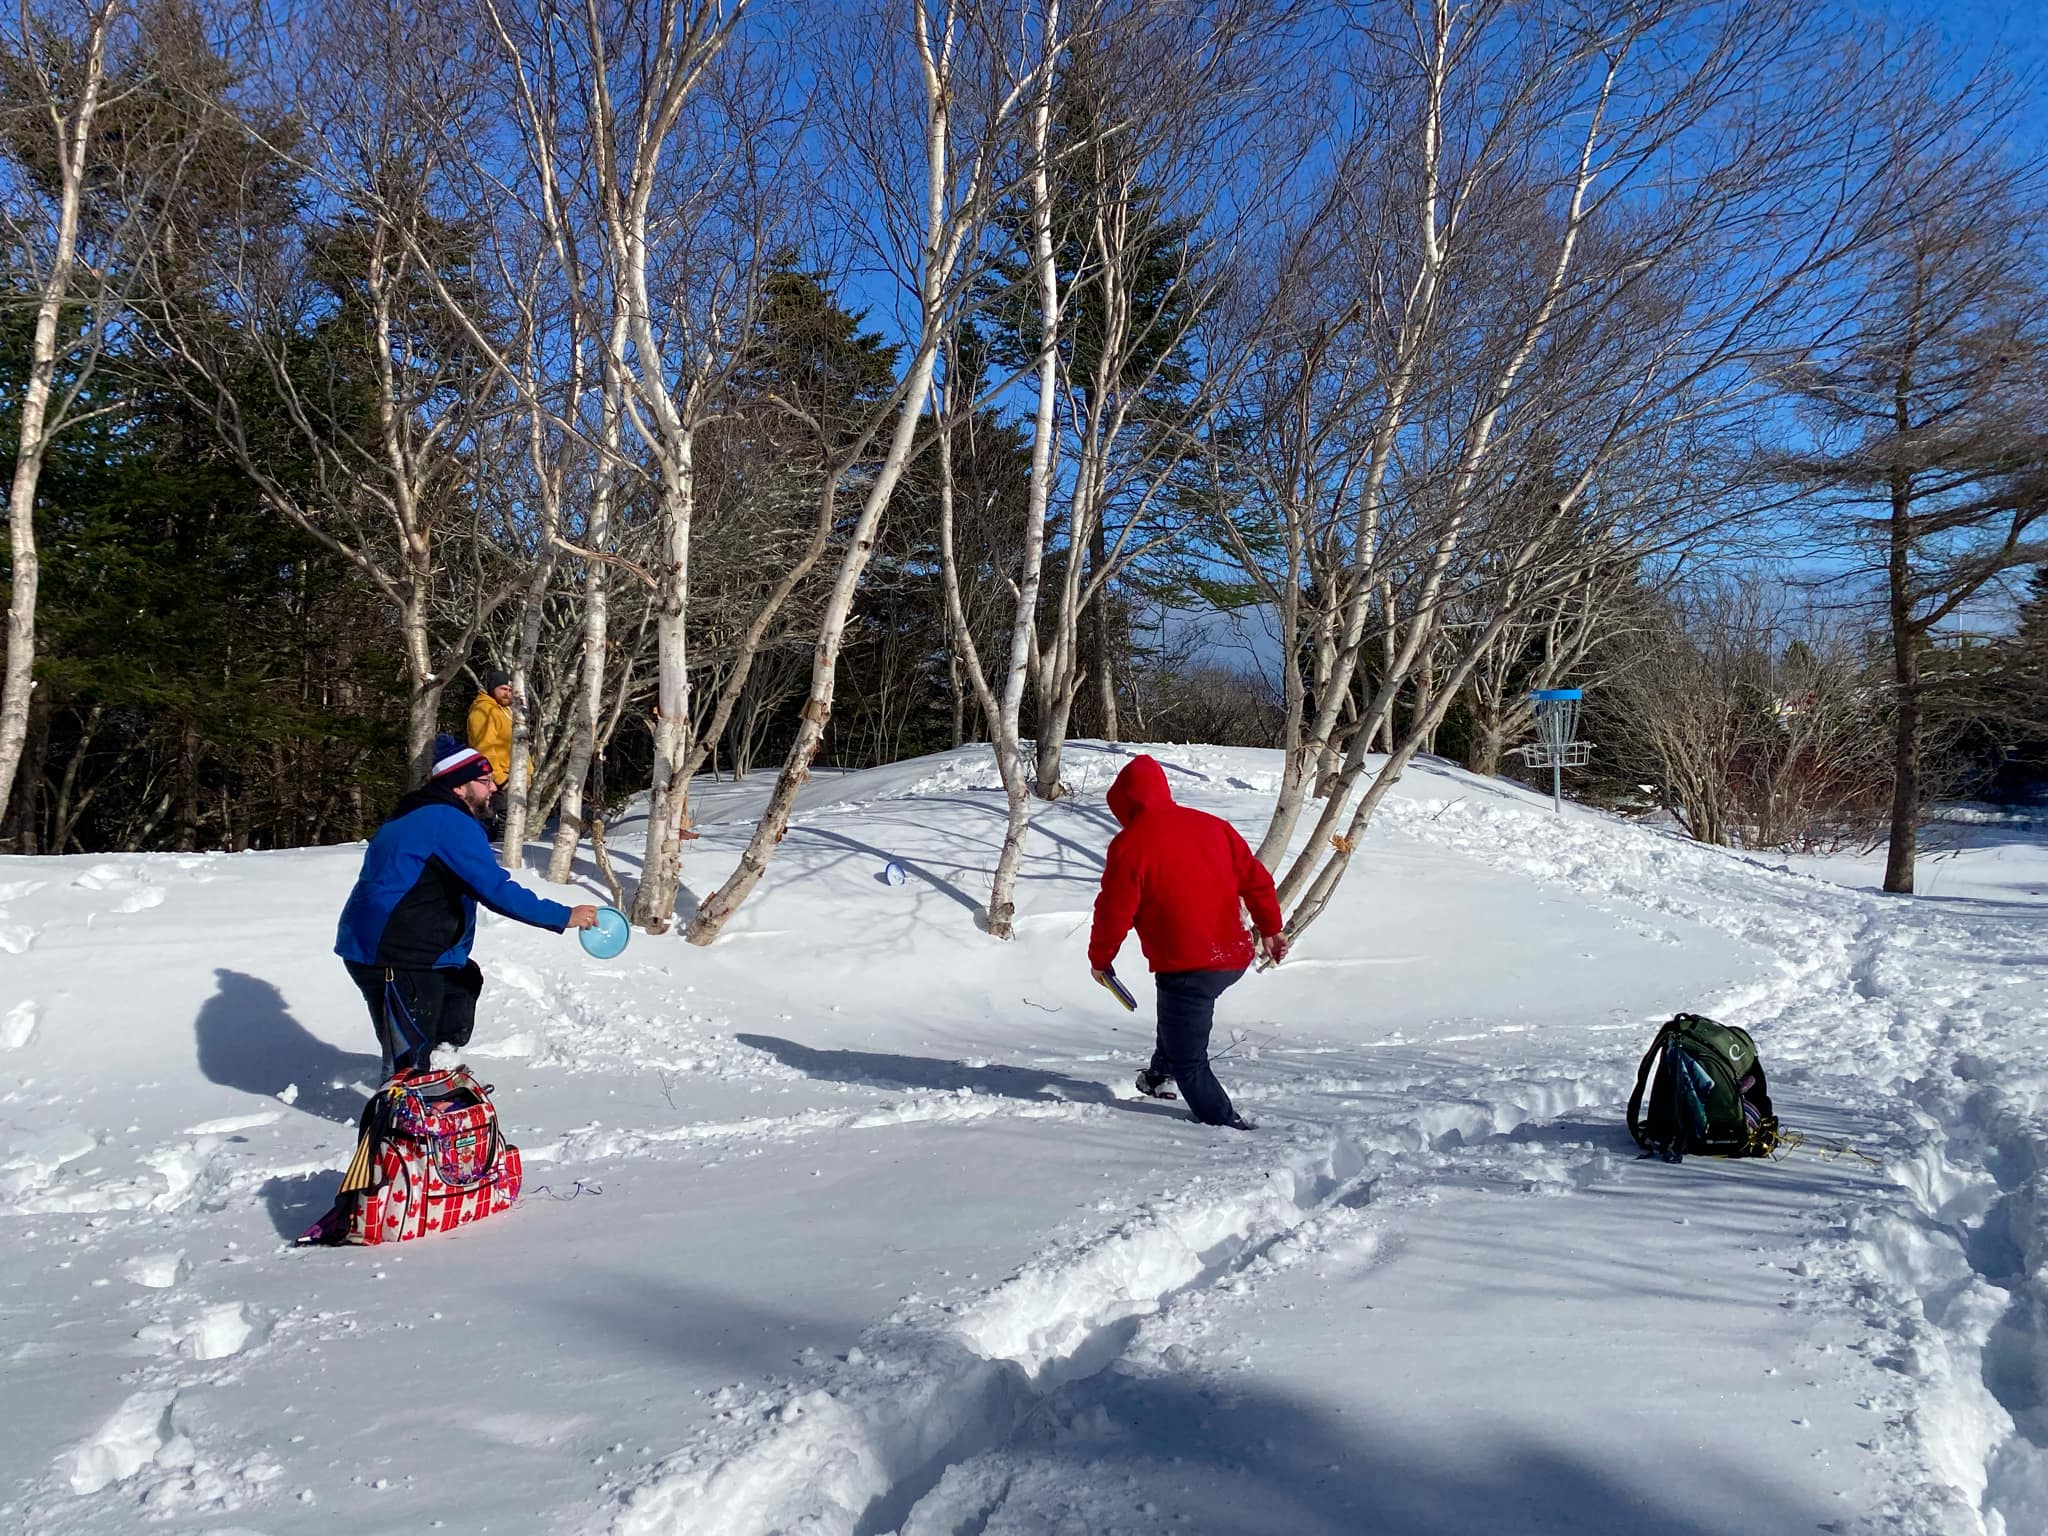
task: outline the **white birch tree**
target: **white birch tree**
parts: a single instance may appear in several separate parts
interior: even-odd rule
[[[785,831],[830,717],[839,651],[862,575],[874,551],[880,525],[917,442],[942,339],[972,275],[968,265],[991,204],[997,158],[1007,146],[1016,114],[1037,87],[1042,61],[1036,56],[1020,71],[1005,51],[1006,30],[969,0],[888,0],[879,25],[867,34],[878,54],[850,61],[862,78],[859,90],[872,130],[855,144],[884,220],[881,243],[898,254],[914,295],[904,331],[913,338],[904,376],[894,394],[873,413],[851,453],[827,474],[821,500],[834,503],[853,464],[865,457],[867,446],[886,435],[886,447],[872,467],[819,620],[808,692],[776,785],[731,877],[702,903],[687,935],[693,943],[710,944],[760,881]],[[911,105],[889,95],[907,51],[915,66]],[[915,132],[915,153],[887,135]]]
[[[1223,0],[1195,7],[1138,0],[1077,16],[1056,83],[1054,174],[1050,181],[1060,312],[1057,427],[1066,464],[1047,537],[1057,541],[1057,558],[1031,669],[1036,791],[1048,800],[1061,794],[1060,763],[1078,698],[1089,688],[1101,730],[1115,736],[1116,702],[1108,608],[1114,581],[1186,533],[1186,467],[1203,455],[1210,420],[1243,358],[1206,324],[1236,255],[1289,194],[1302,147],[1291,102],[1315,81],[1314,64],[1287,55],[1305,42],[1294,5],[1266,0]]]
[[[746,0],[662,0],[650,10],[585,7],[582,41],[599,224],[611,297],[625,334],[625,418],[652,462],[657,487],[655,752],[646,851],[632,917],[650,931],[664,931],[672,920],[681,879],[681,814],[691,713],[687,624],[692,532],[699,493],[695,477],[696,434],[710,411],[752,298],[759,252],[741,221],[717,231],[683,224],[655,205],[657,193],[689,201],[678,179],[679,134],[744,11]],[[743,155],[741,145],[715,145],[711,162]],[[718,249],[718,235],[736,230],[742,238]],[[699,177],[716,165],[700,161],[686,168]],[[689,269],[693,263],[709,268],[709,281]],[[695,263],[664,258],[688,251]]]
[[[1067,43],[1061,32],[1059,0],[1046,0],[1037,22],[1039,56],[1024,152],[1030,289],[1035,306],[1037,353],[1032,371],[1035,393],[1029,447],[1029,482],[1023,521],[1021,566],[1016,581],[1007,665],[987,723],[1008,806],[1005,833],[992,879],[986,921],[990,935],[1004,940],[1013,936],[1015,881],[1029,829],[1033,787],[1022,759],[1021,718],[1026,685],[1035,656],[1048,510],[1055,472],[1057,390],[1062,297],[1053,241],[1052,105],[1058,61]],[[949,612],[964,645],[971,646],[959,600],[957,565],[951,546],[953,515],[949,485],[942,508]],[[979,674],[979,659],[970,652],[970,667]]]
[[[622,431],[620,328],[615,318],[606,342],[603,359],[600,455],[595,465],[583,531],[582,592],[579,658],[570,750],[558,806],[558,821],[547,870],[547,879],[562,884],[571,878],[575,853],[590,814],[586,806],[592,765],[602,745],[600,730],[604,714],[610,615],[609,564],[603,557],[611,541],[612,505],[619,476],[615,467]]]
[[[1378,803],[1510,625],[1578,580],[1584,561],[1545,553],[1603,542],[1624,560],[1673,544],[1717,513],[1705,494],[1664,501],[1588,495],[1606,470],[1689,422],[1718,420],[1749,403],[1817,327],[1799,323],[1817,295],[1801,284],[1844,251],[1840,212],[1856,178],[1852,103],[1818,33],[1783,12],[1701,3],[1657,8],[1472,5],[1417,0],[1368,40],[1356,66],[1381,109],[1335,160],[1326,229],[1302,232],[1292,272],[1318,274],[1322,303],[1287,295],[1275,313],[1281,353],[1262,370],[1267,395],[1298,410],[1293,444],[1271,461],[1267,531],[1235,538],[1240,555],[1281,609],[1286,662],[1308,674],[1290,683],[1283,785],[1259,855],[1276,869],[1294,933],[1324,909]],[[1539,471],[1550,484],[1542,497],[1503,494]],[[1448,636],[1443,625],[1454,601],[1476,618]],[[1427,703],[1397,718],[1396,702],[1419,687]],[[1325,800],[1302,837],[1311,790]],[[1367,778],[1375,738],[1387,753]]]
[[[11,570],[4,676],[0,683],[0,820],[4,820],[27,734],[34,675],[39,568],[34,519],[38,481],[52,442],[64,427],[102,341],[108,313],[102,291],[118,241],[111,242],[86,294],[78,294],[81,226],[94,162],[97,125],[106,100],[110,57],[127,14],[124,0],[100,0],[77,7],[76,29],[67,29],[26,0],[18,0],[0,44],[9,99],[0,109],[13,157],[0,172],[0,225],[24,261],[35,313],[26,378],[19,385],[18,424],[8,502]],[[67,335],[66,309],[83,316],[75,332]],[[19,157],[27,149],[36,157],[34,168]],[[60,365],[68,365],[69,379],[60,385]]]
[[[560,238],[566,250],[588,249],[587,270],[573,285],[579,303],[597,312],[587,333],[605,335],[598,423],[572,423],[607,461],[596,473],[584,544],[571,550],[584,561],[584,642],[580,694],[551,872],[566,876],[584,808],[584,781],[601,746],[598,723],[607,649],[608,563],[632,571],[650,587],[656,650],[652,727],[655,751],[647,846],[632,919],[653,932],[667,929],[678,902],[688,780],[710,748],[693,728],[692,553],[704,496],[699,481],[699,440],[744,345],[774,247],[774,158],[785,136],[773,121],[783,86],[736,45],[748,0],[662,0],[653,6],[591,2],[575,13],[517,11],[486,0],[485,8],[506,81],[507,119],[524,152],[523,180],[538,186],[541,217],[571,227]],[[644,481],[653,491],[652,547],[636,562],[605,550],[625,484]]]

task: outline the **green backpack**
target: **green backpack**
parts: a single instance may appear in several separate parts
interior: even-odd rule
[[[1663,1026],[1643,1058],[1628,1109],[1629,1130],[1644,1152],[1677,1163],[1687,1152],[1734,1157],[1770,1155],[1779,1142],[1779,1130],[1753,1040],[1746,1031],[1696,1015],[1680,1014]],[[1646,1084],[1649,1104],[1643,1112]]]

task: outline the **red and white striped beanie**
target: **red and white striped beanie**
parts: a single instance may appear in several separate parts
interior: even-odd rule
[[[473,780],[492,776],[493,771],[489,760],[476,750],[456,743],[453,738],[444,735],[437,742],[436,756],[431,772],[431,780],[451,788]]]

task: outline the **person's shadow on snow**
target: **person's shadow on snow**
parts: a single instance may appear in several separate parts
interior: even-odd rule
[[[1123,1099],[1102,1083],[1057,1072],[997,1064],[975,1067],[959,1061],[876,1052],[816,1049],[779,1037],[743,1033],[733,1036],[739,1044],[770,1054],[791,1068],[821,1080],[859,1084],[889,1090],[917,1089],[972,1092],[1024,1100],[1098,1103],[1141,1113],[1173,1115],[1183,1112],[1156,1101]]]
[[[217,990],[201,1007],[195,1021],[197,1057],[202,1072],[212,1082],[270,1099],[296,1085],[295,1109],[351,1126],[357,1122],[366,1096],[361,1085],[381,1081],[380,1057],[344,1051],[314,1036],[292,1016],[279,989],[264,979],[224,968],[216,970]]]
[[[278,1236],[288,1242],[296,1240],[335,1203],[340,1176],[336,1171],[326,1170],[314,1173],[273,1177],[265,1182],[261,1191],[269,1217]]]

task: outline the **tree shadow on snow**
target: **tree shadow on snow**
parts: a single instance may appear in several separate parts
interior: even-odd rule
[[[1187,1529],[1209,1536],[1741,1536],[1829,1529],[1842,1512],[1824,1502],[1823,1485],[1789,1486],[1744,1466],[1739,1445],[1694,1444],[1683,1414],[1666,1423],[1651,1415],[1636,1454],[1625,1435],[1584,1446],[1533,1429],[1557,1383],[1527,1379],[1507,1347],[1498,1374],[1414,1383],[1434,1407],[1422,1431],[1369,1407],[1348,1413],[1266,1379],[1120,1363],[1138,1320],[1129,1318],[1083,1343],[1066,1364],[1082,1374],[1041,1394],[1012,1363],[990,1361],[957,1337],[927,1337],[914,1357],[919,1378],[976,1385],[965,1399],[940,1391],[922,1418],[909,1402],[849,1399],[854,1413],[875,1412],[904,1432],[883,1438],[924,1452],[889,1466],[889,1482],[852,1521],[856,1536],[897,1531],[954,1468],[985,1490],[977,1516],[959,1529],[1035,1530],[1133,1527]],[[736,1378],[784,1380],[792,1390],[848,1379],[825,1360],[862,1337],[853,1319],[803,1315],[775,1305],[772,1285],[704,1288],[670,1274],[542,1269],[494,1284],[516,1285],[533,1306],[559,1306],[554,1289],[575,1274],[580,1285],[558,1326],[597,1333],[646,1357],[668,1356]],[[1333,1335],[1373,1327],[1372,1314],[1331,1314]],[[1675,1435],[1688,1449],[1668,1456]]]
[[[365,1097],[362,1085],[381,1081],[380,1057],[344,1051],[315,1036],[293,1017],[277,987],[264,979],[224,968],[216,970],[217,990],[201,1007],[194,1023],[198,1065],[211,1082],[270,1099],[296,1085],[295,1109],[349,1126],[357,1122]]]
[[[877,862],[878,870],[890,862],[898,864],[910,878],[920,881],[949,898],[979,918],[983,915],[983,906],[958,885],[940,875],[925,863],[901,854],[893,854],[876,845],[841,833],[807,825],[791,828],[792,833],[817,839],[867,856]]]
[[[1160,1521],[1189,1520],[1207,1536],[1554,1536],[1627,1532],[1631,1536],[1738,1536],[1745,1532],[1814,1530],[1835,1515],[1811,1490],[1771,1486],[1708,1448],[1687,1462],[1663,1467],[1654,1459],[1599,1458],[1568,1443],[1542,1440],[1499,1413],[1489,1394],[1542,1394],[1551,1385],[1519,1381],[1506,1369],[1498,1380],[1417,1384],[1434,1394],[1472,1394],[1465,1430],[1450,1443],[1427,1440],[1394,1423],[1347,1417],[1284,1393],[1197,1376],[1106,1371],[1061,1389],[1035,1411],[1010,1449],[1025,1454],[1037,1475],[1017,1479],[1011,1517],[1030,1518],[1034,1493],[1056,1511],[1078,1491],[1128,1488],[1130,1503]],[[944,1471],[936,1466],[904,1482],[869,1509],[856,1528],[864,1536],[887,1530]]]
[[[615,1349],[621,1342],[635,1359],[669,1358],[731,1380],[764,1380],[788,1371],[807,1348],[821,1353],[844,1350],[867,1320],[861,1302],[851,1296],[839,1315],[805,1315],[777,1304],[773,1285],[759,1277],[734,1274],[726,1285],[678,1273],[674,1264],[659,1267],[640,1254],[613,1263],[595,1257],[572,1266],[537,1266],[491,1278],[488,1290],[570,1342],[571,1349],[584,1348],[586,1336]]]
[[[816,1079],[855,1084],[889,1090],[917,1089],[972,1092],[1024,1100],[1097,1103],[1138,1113],[1186,1117],[1183,1110],[1160,1102],[1120,1098],[1102,1083],[1057,1072],[998,1064],[972,1066],[960,1061],[876,1052],[817,1049],[778,1037],[741,1033],[734,1037],[739,1044],[770,1054],[790,1067]]]

